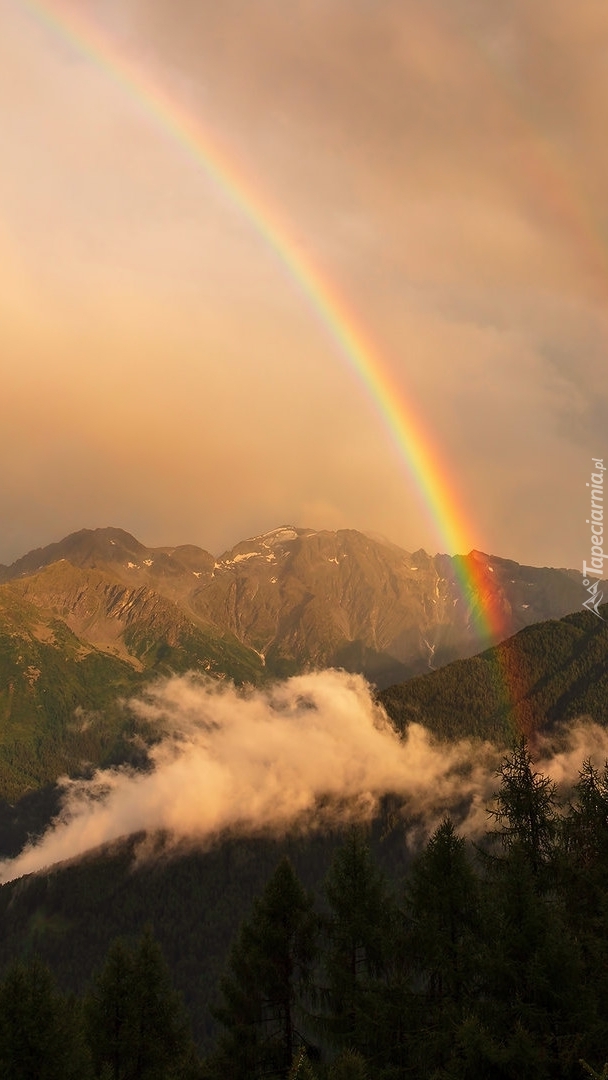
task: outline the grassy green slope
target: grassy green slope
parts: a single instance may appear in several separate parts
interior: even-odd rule
[[[29,789],[37,788],[67,772],[79,772],[88,762],[105,763],[129,755],[127,742],[132,722],[120,704],[120,699],[135,692],[142,683],[142,676],[124,661],[84,646],[60,619],[43,619],[39,610],[14,594],[9,585],[0,591],[0,797],[13,801]]]
[[[154,596],[135,610],[122,634],[120,649],[98,648],[86,639],[86,631],[77,633],[70,629],[56,603],[49,604],[49,581],[57,569],[52,566],[26,584],[19,580],[0,585],[0,799],[11,802],[67,773],[73,775],[92,765],[105,765],[138,757],[131,744],[136,724],[122,703],[152,679],[192,670],[241,682],[259,682],[265,675],[261,657],[238,642],[232,635],[195,626],[168,601]],[[63,578],[73,570],[65,564],[60,568]],[[44,578],[45,590],[38,583]]]

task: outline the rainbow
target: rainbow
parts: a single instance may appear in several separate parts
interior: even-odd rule
[[[335,287],[312,262],[294,232],[240,166],[199,121],[155,83],[147,72],[132,59],[121,54],[116,44],[99,26],[63,0],[20,0],[24,9],[101,68],[115,84],[137,99],[142,109],[179,143],[236,206],[296,282],[351,370],[355,373],[388,430],[399,457],[419,491],[443,547],[449,553],[468,552],[473,548],[472,531],[454,485],[415,409],[375,348],[359,319]],[[484,560],[472,553],[455,559],[455,572],[462,596],[483,646],[504,636],[508,631],[502,606]]]

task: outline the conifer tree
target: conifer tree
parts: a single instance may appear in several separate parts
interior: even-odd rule
[[[587,999],[577,946],[568,933],[559,896],[539,889],[538,876],[524,849],[514,848],[506,861],[494,865],[495,872],[489,882],[491,889],[490,933],[485,954],[482,991],[482,1015],[496,1045],[501,1045],[502,1074],[513,1080],[540,1080],[556,1077],[565,1080],[578,1076],[579,1033],[584,1028]]]
[[[536,771],[524,738],[511,754],[506,757],[498,771],[502,781],[490,814],[500,827],[488,835],[501,841],[504,855],[488,861],[489,931],[484,967],[483,1014],[496,1043],[502,1046],[502,1069],[505,1076],[516,1078],[571,1077],[578,1076],[578,1040],[588,1002],[577,943],[568,932],[559,841],[563,834],[556,789],[550,778]]]
[[[476,877],[466,851],[465,839],[457,835],[451,819],[445,818],[430,838],[425,849],[415,862],[406,887],[406,904],[411,923],[409,940],[425,983],[425,993],[429,1001],[451,1000],[460,1006],[471,987],[471,974],[474,957],[473,945],[479,922],[479,901]]]
[[[505,850],[509,852],[516,848],[520,850],[530,865],[535,876],[539,877],[542,871],[547,868],[553,854],[558,824],[558,804],[556,788],[551,779],[535,770],[526,739],[522,738],[511,754],[505,757],[499,768],[500,786],[495,796],[495,806],[489,812],[499,827],[491,834],[499,838]]]
[[[409,921],[408,944],[418,985],[418,1029],[414,1041],[417,1047],[416,1056],[425,1075],[430,1075],[434,1069],[445,1066],[452,1052],[453,1036],[466,1016],[477,990],[478,978],[478,939],[480,927],[478,885],[466,849],[464,838],[458,836],[450,819],[446,818],[439,826],[414,864],[406,889],[406,911]]]
[[[582,766],[563,825],[563,843],[559,885],[565,905],[570,937],[577,942],[584,971],[584,982],[588,992],[584,1027],[587,1032],[588,1053],[599,1058],[604,1054],[608,1045],[608,763],[599,771],[587,759]]]
[[[160,948],[148,929],[135,948],[128,947],[121,941],[113,942],[104,967],[95,981],[87,1003],[88,1034],[97,1074],[107,1080],[176,1080],[184,1075],[193,1062],[194,1053],[181,1003],[172,987],[169,973]]]
[[[287,1078],[296,1049],[306,1041],[301,1024],[301,998],[309,983],[316,954],[318,921],[310,898],[303,888],[289,860],[285,857],[279,864],[261,897],[255,901],[251,918],[244,923],[231,953],[228,973],[221,982],[223,1002],[214,1012],[225,1029],[212,1067],[218,1076],[230,1076],[235,1080],[248,1080],[260,1076]]]
[[[103,968],[95,980],[86,1004],[87,1030],[97,1074],[103,1073],[110,1080],[121,1080],[129,1073],[132,1058],[131,1047],[134,1036],[133,967],[133,955],[122,940],[118,939],[111,945]]]
[[[7,973],[0,987],[0,1076],[5,1080],[86,1080],[90,1075],[90,1060],[85,1044],[79,1009],[74,1006],[69,1009],[67,1001],[56,991],[50,972],[37,957],[26,963],[16,963]]]
[[[369,1034],[369,1022],[373,1008],[373,985],[382,975],[387,954],[393,913],[385,881],[372,860],[369,849],[360,830],[352,829],[343,847],[337,852],[325,883],[325,893],[331,910],[325,922],[326,940],[324,974],[326,981],[323,995],[325,1008],[325,1030],[340,1044],[366,1051]]]
[[[586,759],[583,763],[564,824],[565,845],[570,860],[581,870],[589,870],[592,875],[598,871],[605,876],[608,875],[608,761],[601,771],[593,766],[590,759]]]

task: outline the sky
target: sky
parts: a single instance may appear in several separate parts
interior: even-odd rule
[[[608,218],[605,195],[608,185],[608,6],[601,0],[267,0],[0,0],[0,366],[1,382],[0,563],[84,527],[121,526],[149,546],[194,543],[218,555],[241,539],[286,524],[316,529],[356,528],[384,536],[408,550],[448,551],[440,517],[444,490],[458,509],[468,546],[528,564],[579,567],[589,554],[587,484],[594,458],[608,457]],[[362,329],[376,362],[417,424],[442,473],[438,526],[408,458],[407,424],[396,441],[384,410],[285,256],[300,255]],[[153,105],[154,90],[205,137],[238,181],[239,201]],[[269,221],[281,236],[280,251],[269,240]]]

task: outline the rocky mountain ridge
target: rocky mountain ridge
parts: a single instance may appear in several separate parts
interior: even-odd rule
[[[51,619],[60,619],[81,641],[84,648],[100,649],[141,669],[168,658],[180,671],[191,666],[241,679],[282,676],[312,668],[336,666],[362,672],[381,687],[441,666],[452,660],[469,656],[528,625],[549,618],[559,618],[581,606],[580,576],[575,571],[529,567],[474,551],[465,556],[429,555],[421,549],[412,553],[354,530],[320,531],[284,526],[241,542],[217,558],[195,545],[149,548],[121,529],[80,530],[59,542],[31,552],[8,567],[0,567],[0,596],[10,585],[15,604],[19,597],[39,611],[41,628]],[[479,633],[487,610],[493,611],[492,633]],[[225,649],[235,663],[225,670]],[[475,588],[463,588],[462,582],[475,578]]]

